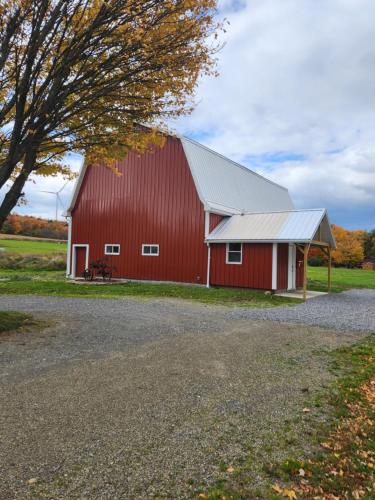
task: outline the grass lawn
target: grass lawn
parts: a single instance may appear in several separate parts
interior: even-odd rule
[[[6,239],[0,239],[0,248],[5,248],[5,251],[10,253],[25,254],[33,254],[37,255],[55,253],[62,253],[66,252],[66,243],[37,241],[33,241]]]
[[[209,304],[248,307],[270,307],[300,303],[299,299],[292,299],[268,295],[261,292],[246,289],[228,288],[213,288],[208,289],[204,287],[164,284],[157,284],[135,283],[97,285],[93,284],[78,284],[66,280],[63,271],[36,271],[0,269],[0,294],[31,294],[55,296],[79,297],[116,298],[128,297],[151,298],[165,297],[191,300]]]
[[[3,311],[0,311],[0,333],[2,333],[18,329],[25,326],[31,326],[34,322],[31,315],[18,312],[11,311],[7,312]]]
[[[315,397],[315,402],[310,400],[306,417],[310,422],[311,430],[304,435],[305,444],[309,441],[313,450],[308,457],[302,452],[279,463],[264,463],[263,471],[268,477],[266,484],[261,490],[254,491],[248,481],[250,456],[248,461],[225,470],[230,473],[211,490],[201,493],[200,497],[207,500],[262,498],[271,500],[294,499],[362,499],[367,500],[374,499],[375,439],[375,398],[374,394],[375,380],[375,340],[373,336],[353,346],[340,348],[329,353],[331,360],[331,371],[338,376],[330,387]],[[288,423],[285,428],[285,434],[289,432]],[[326,409],[320,413],[322,405]]]
[[[375,289],[375,271],[369,270],[339,268],[332,268],[332,291],[337,292],[352,288],[371,288]],[[327,287],[327,267],[308,267],[308,280],[309,278],[308,288],[312,290],[326,291]]]

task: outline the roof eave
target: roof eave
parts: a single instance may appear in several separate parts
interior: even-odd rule
[[[75,206],[76,201],[84,178],[87,167],[86,157],[83,157],[82,163],[80,168],[79,175],[76,181],[69,206],[66,211],[66,215],[64,216],[70,217],[71,213]]]

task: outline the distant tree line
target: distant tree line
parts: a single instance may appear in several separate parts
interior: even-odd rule
[[[336,240],[337,247],[332,253],[332,261],[335,266],[354,267],[361,265],[366,257],[371,257],[375,258],[375,229],[371,231],[357,230],[351,231],[336,225],[332,225],[332,229]],[[327,257],[317,248],[311,248],[309,256],[309,264],[317,266],[326,264]]]
[[[36,237],[56,239],[67,239],[68,228],[66,223],[61,221],[56,221],[40,218],[15,214],[10,214],[3,225],[1,232],[5,234],[18,235]]]

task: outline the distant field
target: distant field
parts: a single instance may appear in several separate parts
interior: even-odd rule
[[[14,253],[26,255],[29,254],[37,255],[41,255],[53,253],[62,253],[66,252],[66,243],[55,242],[49,241],[40,241],[28,240],[0,239],[0,248],[5,248],[6,253]]]
[[[375,271],[371,270],[336,268],[332,268],[332,291],[340,291],[351,288],[375,288]],[[309,289],[320,290],[325,290],[327,285],[327,267],[308,267]]]

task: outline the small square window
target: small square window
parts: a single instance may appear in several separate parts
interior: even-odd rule
[[[118,244],[105,244],[105,255],[120,255],[120,245]]]
[[[143,244],[142,247],[142,255],[145,256],[159,256],[159,245],[157,244]]]
[[[228,243],[226,249],[226,263],[229,264],[242,264],[242,244],[240,243]]]

